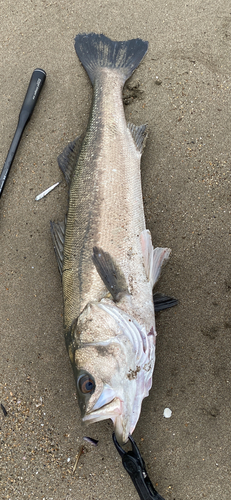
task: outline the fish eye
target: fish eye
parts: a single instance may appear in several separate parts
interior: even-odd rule
[[[87,394],[93,393],[95,389],[95,383],[92,377],[87,374],[82,376],[81,377],[78,382],[79,388],[82,393]]]

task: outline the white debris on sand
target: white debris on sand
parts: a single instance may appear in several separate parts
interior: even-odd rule
[[[45,196],[59,184],[59,182],[56,183],[50,187],[48,188],[44,191],[38,195],[36,196],[35,200],[37,201],[41,199]]]
[[[164,417],[166,418],[170,418],[172,416],[172,412],[171,409],[167,408],[165,408],[163,414]]]

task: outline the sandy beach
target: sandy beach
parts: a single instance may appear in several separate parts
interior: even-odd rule
[[[148,123],[148,139],[142,159],[142,185],[147,228],[151,231],[154,246],[171,247],[172,253],[155,290],[179,299],[178,306],[157,314],[157,355],[152,388],[149,397],[144,400],[141,415],[134,434],[154,486],[165,500],[231,500],[230,416],[231,406],[231,268],[230,264],[231,212],[230,146],[231,128],[231,8],[229,0],[153,1],[58,1],[1,0],[0,71],[1,144],[0,151],[0,170],[3,165],[16,128],[18,117],[32,72],[37,67],[46,70],[47,78],[33,115],[25,130],[0,201],[0,400],[7,413],[0,409],[1,444],[0,499],[5,500],[116,500],[139,499],[112,441],[112,423],[106,420],[85,428],[81,424],[73,374],[64,344],[62,287],[50,233],[50,220],[61,221],[67,211],[68,189],[57,163],[57,157],[68,143],[86,130],[92,99],[91,83],[74,50],[74,36],[82,32],[102,33],[116,41],[139,37],[150,42],[147,55],[126,85],[124,94],[126,120],[138,125]],[[59,186],[39,202],[34,200],[37,195],[59,180]],[[82,439],[86,435],[99,440],[97,448]],[[72,469],[82,444],[83,451],[74,474]],[[164,408],[172,409],[171,419],[163,418]]]

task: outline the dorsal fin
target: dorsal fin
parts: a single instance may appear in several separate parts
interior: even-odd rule
[[[68,144],[63,151],[58,157],[58,164],[64,175],[67,184],[70,184],[71,179],[73,171],[77,163],[82,143],[83,138],[83,134],[79,136],[73,141]]]
[[[150,281],[152,288],[158,280],[160,274],[161,268],[164,262],[168,259],[171,252],[170,248],[161,248],[159,247],[153,248],[151,236],[150,231],[146,229],[141,234],[141,243],[143,256],[144,260],[144,264],[148,280]]]
[[[54,245],[55,252],[59,270],[62,277],[63,259],[63,253],[65,236],[66,222],[66,216],[63,222],[53,223],[55,222],[50,221],[50,224],[51,234]]]
[[[137,148],[141,155],[145,146],[148,133],[146,129],[147,127],[147,125],[145,124],[138,126],[135,125],[129,122],[128,121],[127,126],[131,133]]]

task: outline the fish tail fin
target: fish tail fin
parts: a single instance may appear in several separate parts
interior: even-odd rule
[[[92,84],[94,84],[95,78],[101,68],[117,69],[124,76],[124,82],[130,77],[141,61],[148,49],[148,42],[138,38],[126,41],[113,41],[102,34],[89,33],[91,34],[80,34],[75,37],[75,50],[82,64],[90,77]]]

